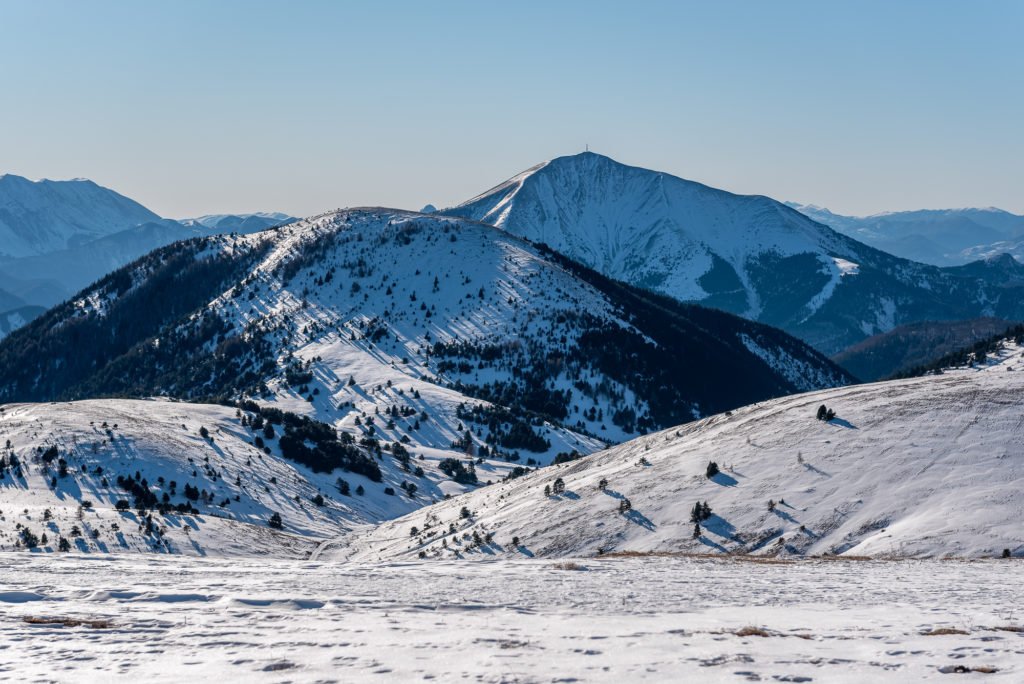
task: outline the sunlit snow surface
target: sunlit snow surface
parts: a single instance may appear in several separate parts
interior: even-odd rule
[[[657,557],[577,561],[580,570],[562,569],[547,560],[470,563],[436,561],[378,565],[256,560],[0,553],[0,608],[4,637],[0,643],[0,681],[518,681],[816,681],[843,682],[944,680],[956,668],[998,669],[996,675],[974,675],[971,680],[1021,681],[1024,671],[1024,634],[1005,630],[1023,625],[1018,590],[1024,580],[1024,566],[1018,561],[807,561],[780,563]],[[111,621],[109,628],[69,627],[26,623],[23,618],[71,618]],[[768,636],[734,634],[747,626],[762,629]],[[940,628],[964,633],[926,635]]]

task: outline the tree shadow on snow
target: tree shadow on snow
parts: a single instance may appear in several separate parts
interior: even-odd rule
[[[721,472],[720,472],[711,477],[711,481],[719,485],[731,487],[738,485],[738,480],[731,476]]]
[[[622,494],[617,492],[617,491],[605,488],[607,489],[602,490],[603,493],[615,499],[621,500],[625,498]]]
[[[534,558],[534,554],[530,551],[529,551],[525,546],[522,545],[515,547],[515,550],[530,558]]]
[[[562,496],[568,499],[575,500],[579,500],[580,496],[574,492],[568,490],[561,493],[561,497]]]
[[[850,429],[859,429],[854,425],[843,419],[838,417],[833,419],[828,423],[831,424],[836,425]]]
[[[701,536],[699,539],[700,542],[705,545],[713,548],[720,552],[724,553],[728,553],[727,549],[719,544],[709,539],[705,536]]]
[[[655,524],[636,510],[630,510],[623,513],[624,517],[648,530],[655,530]]]
[[[815,467],[810,464],[805,462],[804,467],[813,472],[820,475],[827,477],[831,477],[831,474],[830,474]]]
[[[781,511],[776,507],[772,512],[777,516],[788,522],[793,522],[793,523],[797,522],[791,515],[783,511]]]
[[[711,517],[701,523],[702,527],[706,530],[713,533],[718,536],[731,539],[735,534],[735,527],[723,518],[713,513]]]

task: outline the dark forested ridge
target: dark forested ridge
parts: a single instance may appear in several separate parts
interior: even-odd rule
[[[1017,324],[1002,332],[949,353],[929,363],[919,365],[904,371],[893,374],[889,379],[894,379],[918,377],[931,373],[940,373],[945,369],[977,363],[983,363],[989,354],[996,352],[1001,346],[1009,342],[1019,345],[1024,344],[1024,324]]]
[[[197,364],[208,365],[215,386],[218,371],[231,364],[234,354],[244,351],[221,339],[225,324],[212,312],[189,317],[239,279],[264,254],[267,244],[220,250],[215,239],[196,238],[161,248],[98,281],[79,296],[52,309],[0,341],[0,402],[37,401],[151,393],[158,386],[174,387],[176,377]],[[220,342],[212,359],[201,351],[210,342]],[[158,345],[151,342],[158,333],[162,336]]]

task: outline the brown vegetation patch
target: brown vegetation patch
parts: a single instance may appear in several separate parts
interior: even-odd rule
[[[571,562],[563,562],[554,564],[552,567],[556,569],[565,570],[576,570],[580,571],[588,569],[586,567],[570,561]]]
[[[925,631],[920,634],[924,635],[965,635],[969,633],[967,631],[953,628],[939,628],[931,630]]]
[[[51,625],[59,625],[69,627],[86,626],[95,629],[105,629],[114,627],[114,622],[105,619],[93,620],[70,618],[48,618],[32,617],[23,617],[23,621],[28,624]]]
[[[768,631],[754,626],[747,626],[732,633],[738,636],[752,636],[767,637],[772,636]]]
[[[990,629],[998,631],[1003,631],[1017,633],[1024,633],[1024,627],[1016,626],[997,626]]]

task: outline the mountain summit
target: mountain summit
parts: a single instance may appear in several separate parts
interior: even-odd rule
[[[17,257],[32,256],[69,248],[142,223],[161,220],[158,215],[136,202],[89,180],[52,181],[48,180],[32,181],[17,175],[5,174],[0,177],[0,257]]]
[[[486,222],[532,241],[545,244],[609,276],[686,301],[694,301],[780,327],[831,354],[867,337],[911,321],[967,318],[984,314],[1014,318],[1024,313],[1020,297],[994,285],[889,255],[849,238],[768,197],[738,195],[656,171],[624,165],[602,155],[588,152],[541,163],[476,197],[442,213]]]

